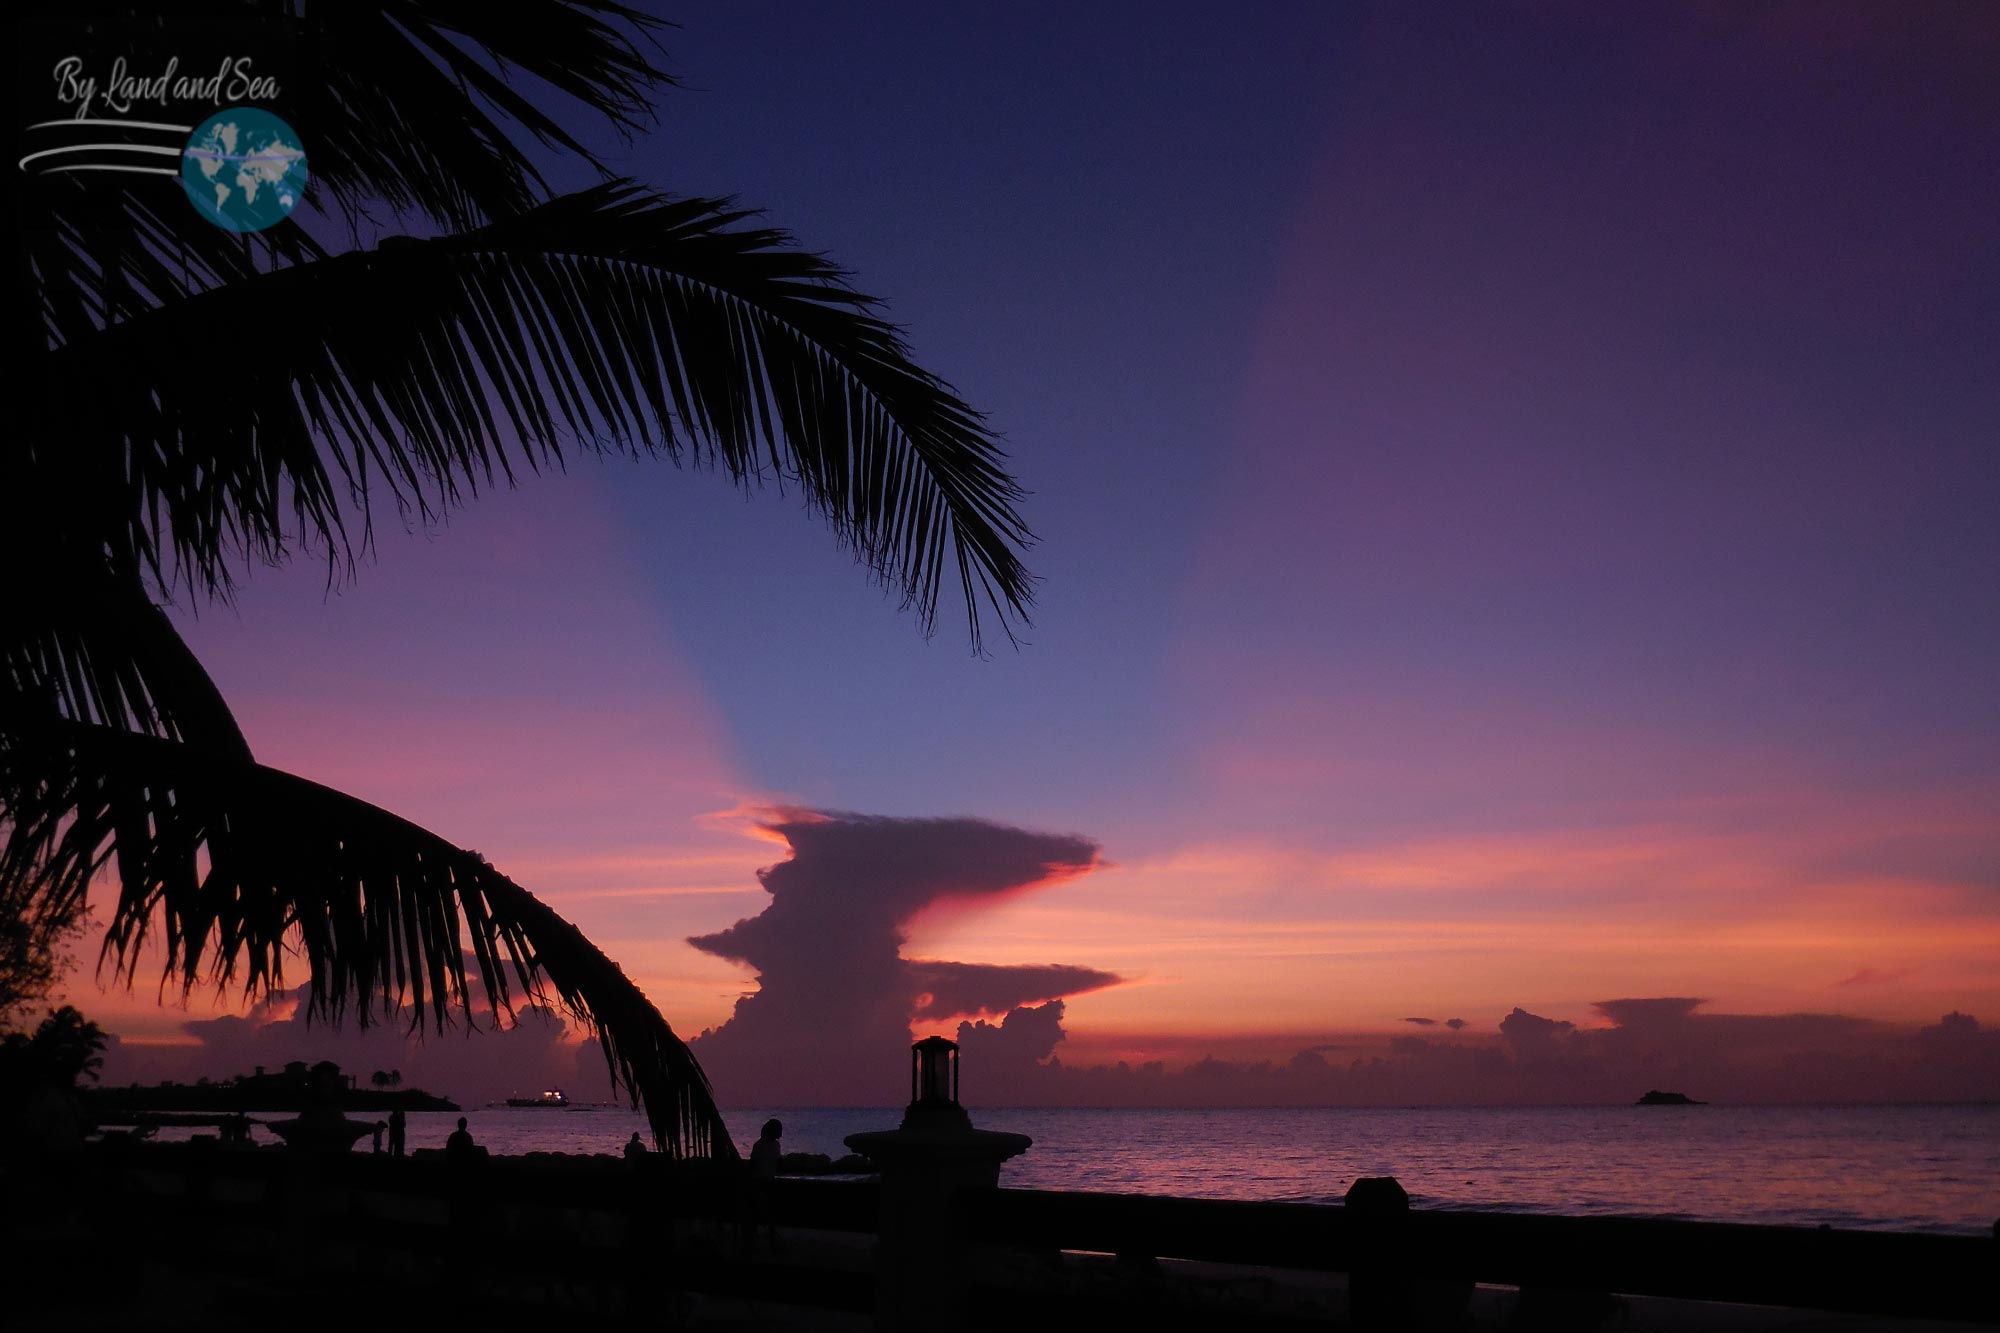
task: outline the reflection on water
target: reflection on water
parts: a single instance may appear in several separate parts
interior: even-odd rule
[[[1665,1108],[1024,1112],[1007,1116],[1007,1127],[1037,1135],[1038,1143],[1004,1184],[1317,1201],[1337,1200],[1357,1175],[1397,1175],[1419,1207],[1498,1208],[1571,1214],[1635,1214],[1753,1222],[1985,1232],[2000,1213],[2000,1106],[1840,1108]]]
[[[1002,1185],[1228,1198],[1337,1201],[1357,1175],[1396,1175],[1419,1206],[1682,1217],[1708,1220],[1987,1233],[2000,1213],[2000,1105],[1879,1107],[1191,1110],[972,1109],[980,1127],[1030,1133],[1036,1146],[1003,1167]],[[469,1109],[474,1136],[494,1152],[616,1153],[643,1118],[621,1107],[584,1111]],[[901,1109],[759,1108],[726,1111],[733,1136],[746,1152],[766,1117],[782,1118],[786,1151],[842,1155],[844,1134],[895,1126]],[[454,1113],[410,1113],[409,1147],[441,1147],[456,1118]]]

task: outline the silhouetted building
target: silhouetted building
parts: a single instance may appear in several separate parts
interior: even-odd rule
[[[290,1061],[278,1073],[268,1073],[263,1065],[256,1066],[254,1074],[237,1076],[233,1086],[253,1104],[277,1107],[296,1105],[310,1096],[318,1079],[322,1088],[338,1088],[342,1093],[354,1091],[356,1084],[355,1076],[342,1073],[337,1062],[323,1061],[309,1065],[303,1061]]]

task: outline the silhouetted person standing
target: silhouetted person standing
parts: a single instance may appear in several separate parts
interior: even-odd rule
[[[773,1118],[766,1121],[749,1157],[749,1176],[746,1193],[746,1220],[744,1236],[745,1254],[754,1253],[757,1228],[761,1225],[769,1241],[773,1256],[779,1252],[779,1243],[772,1217],[772,1195],[782,1156],[781,1136],[783,1127],[780,1120]]]
[[[406,1155],[406,1114],[401,1108],[390,1111],[388,1122],[388,1135],[389,1151],[392,1156],[399,1157]]]
[[[457,1122],[457,1128],[447,1139],[445,1146],[447,1160],[456,1163],[465,1163],[477,1160],[482,1155],[481,1150],[469,1133],[467,1117],[460,1116]]]
[[[387,1122],[378,1120],[374,1125],[372,1133],[372,1153],[378,1155],[382,1153],[384,1132],[387,1127]]]
[[[649,1151],[636,1130],[624,1146],[623,1152],[625,1159],[632,1160],[647,1156]]]

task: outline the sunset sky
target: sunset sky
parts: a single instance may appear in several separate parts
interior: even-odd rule
[[[618,169],[682,193],[739,195],[887,298],[919,357],[990,414],[1027,489],[1040,601],[1024,643],[972,657],[954,607],[928,643],[790,496],[655,464],[587,462],[478,501],[430,536],[383,527],[375,560],[330,598],[314,563],[252,574],[235,606],[180,615],[263,761],[355,793],[485,854],[618,958],[687,1038],[725,1024],[757,976],[740,954],[688,944],[753,916],[772,1015],[786,993],[909,1006],[884,980],[899,948],[926,989],[996,986],[989,1008],[923,1016],[920,1033],[974,1018],[966,1072],[1009,1010],[1021,1050],[1066,1066],[1270,1062],[1332,1097],[1468,1098],[1492,1070],[1439,1052],[1566,1053],[1522,1099],[1610,1096],[1647,1060],[1693,1058],[1692,1023],[1740,1042],[1742,1069],[1810,1068],[1818,1094],[1866,1097],[1897,1041],[1956,1071],[1937,1091],[2000,1097],[2000,460],[2000,24],[1990,6],[1697,5],[1673,17],[1586,5],[1164,7],[728,5],[678,4],[658,133],[609,154]],[[111,1071],[235,1073],[239,1048],[179,1047],[232,1007],[100,995],[85,974],[71,994],[124,1039]],[[723,1032],[697,1046],[727,1101],[899,1098],[898,1008],[851,1082],[785,1083],[759,1071],[769,1042]],[[1297,1072],[1306,1052],[1418,1066],[1368,1090]],[[816,1034],[790,1030],[848,1070],[863,1028]],[[943,964],[1064,966],[1084,972],[998,973]],[[1026,1072],[1047,1100],[1091,1095]]]

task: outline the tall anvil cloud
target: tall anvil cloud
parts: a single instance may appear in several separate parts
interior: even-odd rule
[[[1077,965],[988,965],[902,957],[909,921],[937,903],[986,904],[1082,875],[1100,864],[1101,848],[1089,838],[1029,831],[974,818],[900,818],[782,807],[770,812],[762,826],[788,843],[793,856],[758,873],[772,900],[765,910],[716,933],[689,938],[693,947],[755,969],[759,988],[738,1000],[731,1018],[692,1042],[721,1099],[733,1103],[883,1104],[899,1099],[912,1020],[994,1014],[1119,983],[1115,974]]]

